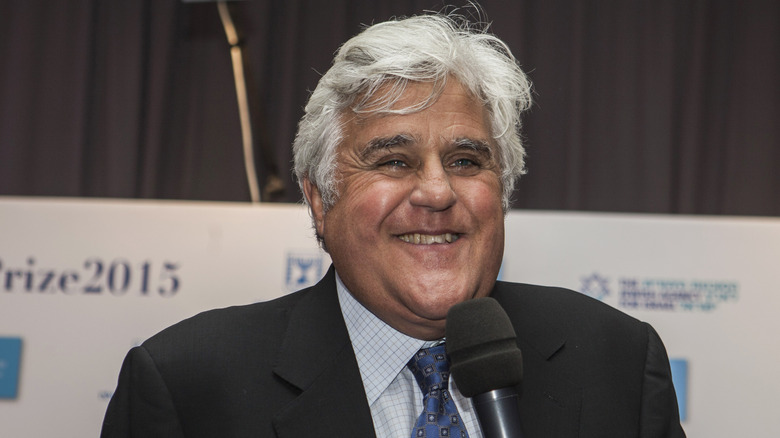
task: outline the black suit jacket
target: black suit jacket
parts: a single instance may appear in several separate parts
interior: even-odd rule
[[[358,368],[338,302],[333,269],[314,287],[268,302],[206,312],[172,326],[130,351],[123,364],[116,391],[108,407],[101,437],[222,437],[374,437],[373,425]],[[522,389],[521,412],[527,438],[585,437],[683,437],[665,349],[655,331],[648,325],[578,293],[562,289],[498,282],[492,293],[512,319],[524,358],[525,377]]]

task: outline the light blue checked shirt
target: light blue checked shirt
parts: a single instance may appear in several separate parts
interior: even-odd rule
[[[410,337],[394,329],[365,308],[350,294],[337,275],[337,288],[339,301],[356,357],[372,416],[377,438],[394,438],[410,436],[416,420],[423,408],[423,395],[411,371],[406,367],[407,363],[419,349],[436,345],[442,341],[424,341]],[[460,394],[455,382],[450,378],[449,389],[470,438],[483,438],[471,400]]]

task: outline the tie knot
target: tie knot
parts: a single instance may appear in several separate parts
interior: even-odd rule
[[[446,354],[446,348],[443,343],[434,347],[426,348],[419,350],[410,360],[407,365],[415,377],[424,395],[432,392],[447,389],[449,376],[449,361]]]

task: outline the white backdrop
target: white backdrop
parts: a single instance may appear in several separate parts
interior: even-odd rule
[[[265,300],[313,283],[324,273],[330,259],[317,248],[305,208],[296,206],[168,202],[0,198],[0,437],[96,437],[125,352],[132,346],[166,326],[205,309]],[[507,242],[501,279],[563,286],[580,290],[655,325],[677,367],[676,377],[684,408],[684,425],[689,437],[780,437],[780,377],[775,369],[780,361],[780,322],[771,316],[780,306],[780,220],[523,212],[512,212],[507,218]]]

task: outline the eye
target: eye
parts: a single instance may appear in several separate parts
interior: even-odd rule
[[[407,167],[407,164],[403,161],[399,159],[391,159],[380,163],[380,167],[399,168],[403,167]]]
[[[471,159],[467,158],[462,158],[455,160],[452,164],[453,167],[464,167],[477,166],[478,164],[477,162]]]

